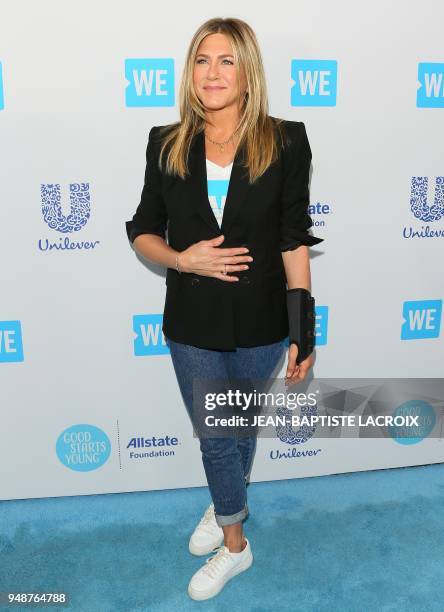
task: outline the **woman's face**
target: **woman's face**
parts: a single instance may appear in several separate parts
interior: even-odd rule
[[[194,67],[193,80],[195,90],[203,105],[209,110],[215,111],[237,104],[238,94],[243,101],[246,90],[246,81],[241,70],[241,87],[239,93],[237,85],[237,68],[234,62],[233,52],[230,41],[224,34],[217,33],[206,36],[200,44],[197,53]]]

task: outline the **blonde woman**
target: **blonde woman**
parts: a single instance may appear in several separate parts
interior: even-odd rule
[[[201,25],[190,42],[180,89],[180,122],[151,129],[147,145],[145,179],[140,203],[131,221],[126,222],[127,235],[135,250],[148,260],[167,267],[163,330],[185,405],[193,424],[197,425],[193,404],[193,382],[194,378],[228,380],[236,378],[269,379],[284,353],[289,339],[286,379],[292,383],[304,378],[313,361],[314,300],[312,296],[308,247],[323,241],[307,233],[313,222],[308,213],[311,152],[304,123],[270,117],[264,71],[257,39],[251,27],[239,18],[214,18]],[[246,489],[256,444],[256,435],[237,436],[235,432],[227,437],[200,437],[200,450],[212,500],[191,536],[188,550],[202,556],[215,552],[192,577],[187,591],[192,598],[200,601],[217,595],[229,580],[249,568],[253,562],[252,547],[242,530],[248,511]]]

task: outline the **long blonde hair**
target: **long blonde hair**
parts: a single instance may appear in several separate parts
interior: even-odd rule
[[[245,145],[245,167],[248,171],[250,184],[265,172],[269,165],[277,159],[279,153],[276,127],[282,139],[284,135],[280,125],[282,120],[268,116],[268,97],[262,58],[256,37],[250,26],[244,21],[234,18],[213,18],[202,24],[195,33],[188,48],[179,94],[180,122],[165,126],[161,131],[162,143],[158,164],[162,168],[162,157],[166,155],[166,174],[179,175],[183,180],[188,172],[187,162],[191,142],[195,135],[204,130],[206,121],[205,108],[197,96],[193,84],[193,72],[198,48],[202,40],[209,34],[224,33],[231,42],[237,73],[238,88],[240,92],[240,70],[244,69],[248,91],[243,101],[237,99],[241,109],[238,131],[239,138],[237,149]]]

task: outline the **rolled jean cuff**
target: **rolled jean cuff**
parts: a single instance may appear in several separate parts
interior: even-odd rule
[[[249,512],[247,504],[244,509],[232,515],[219,515],[215,513],[215,517],[217,525],[220,527],[231,525],[240,522],[247,517]]]

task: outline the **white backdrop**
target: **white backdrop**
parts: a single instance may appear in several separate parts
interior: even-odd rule
[[[243,18],[254,28],[261,46],[269,89],[270,114],[305,122],[313,154],[311,189],[313,233],[326,241],[311,250],[313,292],[317,301],[318,336],[314,374],[319,377],[442,377],[444,352],[441,332],[443,207],[444,49],[442,43],[443,4],[436,1],[411,2],[291,1],[273,3],[273,20],[268,5],[255,2],[194,3],[100,2],[2,2],[0,9],[0,190],[1,252],[0,354],[2,438],[1,453],[1,499],[85,494],[195,486],[206,483],[199,453],[160,331],[165,292],[164,271],[142,263],[129,246],[124,225],[138,206],[143,182],[146,143],[150,127],[178,120],[177,95],[186,50],[193,32],[205,19],[219,15]],[[278,479],[444,461],[442,440],[431,438],[409,446],[390,440],[308,440],[294,450],[278,438],[260,439],[251,480]],[[156,93],[147,96],[125,80],[125,64],[136,78],[155,70],[162,80]],[[411,209],[412,188],[427,185],[426,197],[417,219]],[[127,448],[133,438],[153,439],[149,448]],[[438,233],[434,236],[404,238],[403,229]],[[79,184],[82,196],[70,200],[70,185]],[[81,228],[71,223],[77,205]],[[147,453],[144,458],[131,458],[130,451]],[[304,78],[311,77],[313,88],[304,89]],[[274,376],[285,375],[283,360]]]

